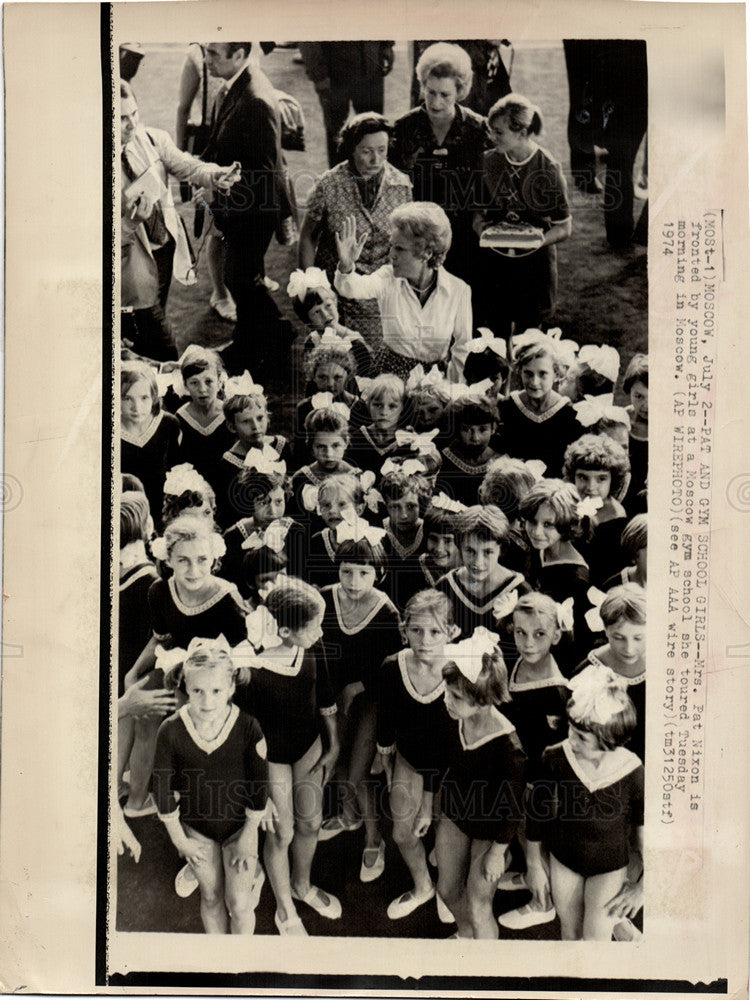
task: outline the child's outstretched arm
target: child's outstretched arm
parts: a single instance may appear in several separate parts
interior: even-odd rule
[[[127,673],[124,680],[124,684],[126,689],[133,685],[138,679],[151,671],[154,667],[156,663],[156,648],[159,642],[155,636],[152,636],[133,666]]]
[[[340,750],[336,722],[335,710],[332,714],[323,714],[323,720],[325,725],[328,749],[324,751],[316,763],[311,769],[311,773],[314,774],[320,771],[322,784],[325,784],[333,772]]]
[[[544,233],[544,245],[548,246],[565,240],[569,238],[572,232],[572,219],[569,217],[562,221],[552,224],[549,230]]]

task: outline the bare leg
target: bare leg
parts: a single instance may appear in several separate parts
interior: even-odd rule
[[[438,892],[452,913],[456,921],[458,937],[473,938],[473,929],[469,914],[466,885],[471,857],[471,842],[449,818],[441,816],[437,827],[435,848],[438,868]]]
[[[498,926],[493,913],[492,904],[496,889],[496,882],[488,882],[484,877],[481,870],[482,860],[492,845],[492,841],[474,840],[471,843],[471,865],[467,882],[468,909],[474,938],[494,940],[499,937]]]
[[[296,916],[296,910],[291,897],[289,863],[288,852],[294,833],[293,797],[292,792],[292,769],[290,765],[269,762],[269,779],[270,795],[278,814],[275,824],[275,832],[266,832],[264,851],[265,866],[275,897],[278,916],[281,921],[285,921]]]
[[[421,895],[429,892],[432,882],[427,866],[423,841],[414,835],[412,828],[421,804],[423,789],[423,780],[421,775],[417,772],[397,753],[395,764],[390,798],[393,821],[393,837],[411,874],[416,894]]]
[[[134,741],[130,756],[130,773],[129,794],[126,808],[141,809],[145,805],[151,780],[154,762],[156,745],[156,737],[161,719],[140,718],[135,720],[134,731]]]
[[[624,867],[615,871],[589,877],[585,880],[584,896],[583,940],[610,941],[616,918],[609,917],[604,906],[622,889],[628,868]]]
[[[293,767],[294,836],[291,844],[292,862],[292,883],[296,895],[303,898],[311,888],[310,880],[312,863],[317,846],[318,834],[322,820],[322,795],[321,772],[311,773],[311,768],[317,763],[322,751],[321,742],[318,738],[313,745]],[[322,900],[327,904],[327,899]]]
[[[561,925],[561,936],[563,940],[581,940],[583,932],[584,893],[584,878],[557,860],[554,855],[550,855],[550,872],[552,897]]]
[[[220,845],[185,825],[185,830],[189,837],[208,847],[205,860],[198,864],[191,866],[197,878],[201,895],[200,911],[204,929],[207,934],[226,934],[228,930],[228,916],[224,900],[224,872]]]
[[[134,718],[125,716],[117,719],[117,733],[118,747],[117,770],[118,796],[120,788],[123,784],[123,778],[124,774],[127,769],[133,747],[135,735]]]
[[[230,843],[225,843],[222,847],[222,853],[225,887],[225,897],[226,907],[229,913],[230,925],[232,934],[253,934],[255,927],[255,910],[251,900],[251,893],[256,877],[257,864],[254,860],[249,871],[239,871],[229,863],[229,857]]]
[[[368,700],[364,702],[361,695],[357,701],[362,703],[357,706],[358,713],[357,726],[351,752],[349,767],[349,781],[355,792],[360,815],[363,817],[365,828],[365,847],[377,847],[382,840],[382,836],[377,806],[377,796],[373,781],[369,773],[376,750],[376,704]]]

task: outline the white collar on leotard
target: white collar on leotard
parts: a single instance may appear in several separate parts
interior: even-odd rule
[[[474,750],[499,737],[509,735],[515,731],[515,727],[511,723],[494,705],[491,711],[492,716],[498,728],[470,744],[466,742],[464,734],[463,720],[459,720],[459,736],[463,749],[468,751]]]
[[[565,739],[561,744],[567,760],[575,774],[588,791],[592,793],[608,787],[627,776],[641,766],[641,762],[636,754],[624,747],[619,747],[604,754],[597,777],[582,769],[580,763],[572,750],[569,739]]]
[[[230,734],[239,715],[239,709],[236,705],[232,704],[226,721],[217,735],[213,740],[206,740],[198,733],[188,711],[189,706],[185,704],[179,709],[178,713],[190,737],[198,748],[209,754],[220,748],[226,741]]]
[[[422,704],[429,704],[443,697],[445,689],[445,683],[442,679],[439,684],[429,693],[425,695],[418,692],[414,686],[409,675],[406,663],[406,659],[409,649],[402,649],[396,657],[404,686],[410,696],[416,701]]]
[[[144,447],[153,436],[163,420],[164,415],[164,411],[160,411],[154,418],[146,429],[139,435],[135,435],[131,433],[123,428],[121,430],[121,439],[124,441],[137,447]]]

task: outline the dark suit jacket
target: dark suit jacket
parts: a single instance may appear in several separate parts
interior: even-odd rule
[[[241,179],[233,186],[228,195],[217,194],[212,207],[217,226],[230,240],[240,238],[259,223],[259,217],[267,220],[270,216],[275,226],[289,211],[280,141],[281,129],[277,102],[272,88],[262,72],[245,68],[226,95],[214,123],[203,159],[225,166],[239,160],[242,167]]]

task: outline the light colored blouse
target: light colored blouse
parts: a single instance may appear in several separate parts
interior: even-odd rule
[[[384,343],[394,352],[426,366],[450,358],[447,375],[450,381],[463,383],[463,368],[472,335],[471,290],[465,282],[441,268],[437,268],[437,285],[423,306],[407,279],[395,277],[390,263],[367,275],[352,271],[346,275],[337,269],[334,279],[336,290],[346,297],[356,299],[377,299],[382,321]]]

